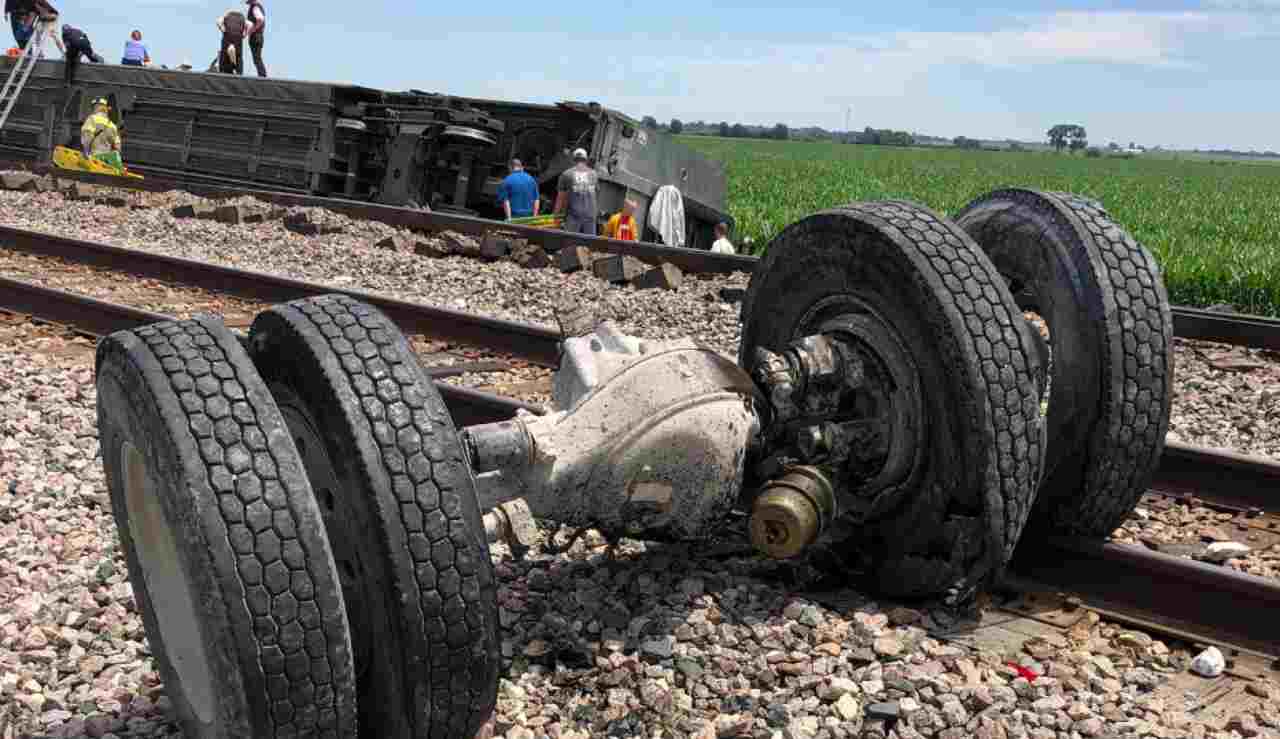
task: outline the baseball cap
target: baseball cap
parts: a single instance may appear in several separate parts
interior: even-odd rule
[[[582,159],[587,159],[588,155],[585,149],[581,148],[577,148],[573,153],[573,157],[575,160]]]

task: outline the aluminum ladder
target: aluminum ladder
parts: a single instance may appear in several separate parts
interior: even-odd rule
[[[36,19],[33,34],[25,46],[22,53],[17,59],[0,93],[0,129],[2,129],[15,105],[31,73],[41,56],[46,35],[46,20],[41,17]]]

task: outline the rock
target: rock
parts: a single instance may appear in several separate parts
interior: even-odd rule
[[[1222,674],[1225,669],[1225,658],[1217,647],[1210,646],[1195,657],[1190,666],[1191,671],[1204,677],[1213,678]]]
[[[887,612],[889,623],[896,626],[907,625],[912,625],[920,622],[924,616],[918,611],[910,608],[902,607],[896,607]]]
[[[415,250],[415,245],[413,241],[404,235],[398,234],[392,234],[375,243],[376,248],[384,249],[400,253],[413,253]]]
[[[1051,713],[1061,710],[1066,707],[1066,699],[1059,695],[1053,695],[1039,699],[1033,702],[1032,708],[1039,713]]]
[[[92,199],[97,204],[112,207],[125,207],[129,204],[127,198],[119,195],[105,194],[99,194]]]
[[[642,653],[661,659],[671,658],[676,641],[675,637],[667,635],[654,638],[644,641],[640,646]]]
[[[558,268],[565,273],[571,273],[590,268],[594,259],[593,254],[589,249],[583,246],[574,246],[562,249],[557,255],[556,259]]]
[[[896,719],[899,715],[900,709],[898,701],[891,701],[869,704],[865,710],[865,717],[873,719],[889,720]]]
[[[637,289],[643,289],[658,288],[668,290],[675,290],[679,288],[682,282],[683,274],[678,267],[668,263],[664,263],[659,266],[648,270],[637,277],[632,283]]]
[[[33,192],[38,189],[39,176],[30,173],[20,172],[9,172],[0,174],[0,184],[4,189],[25,192]]]
[[[842,677],[832,677],[825,683],[819,684],[817,689],[818,697],[829,702],[837,701],[841,697],[845,695],[857,695],[860,691],[858,685],[852,680]]]
[[[1275,686],[1265,682],[1257,681],[1246,683],[1245,690],[1249,694],[1263,699],[1272,703],[1280,703],[1280,693]]]
[[[959,700],[953,700],[943,704],[940,711],[950,727],[959,727],[965,725],[969,719],[968,714]]]
[[[1100,735],[1105,727],[1102,720],[1096,717],[1092,717],[1075,723],[1073,728],[1083,736],[1088,737],[1095,737]]]
[[[1247,739],[1258,735],[1262,732],[1255,718],[1249,714],[1240,714],[1231,718],[1227,723],[1226,728],[1231,731],[1235,731]]]
[[[599,279],[616,284],[630,283],[646,271],[648,267],[644,262],[631,256],[614,254],[596,259],[592,264],[593,272]]]
[[[891,658],[897,657],[902,653],[904,646],[901,640],[894,636],[887,635],[877,638],[873,643],[873,648],[876,654],[882,657]]]
[[[1248,546],[1237,542],[1225,541],[1219,541],[1209,545],[1206,550],[1202,558],[1206,561],[1217,563],[1222,563],[1230,559],[1241,557],[1246,555],[1252,550]]]
[[[851,695],[847,693],[839,698],[834,705],[834,709],[837,715],[844,721],[851,721],[861,716],[862,710],[857,700]]]

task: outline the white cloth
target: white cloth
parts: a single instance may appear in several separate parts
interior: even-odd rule
[[[710,250],[711,252],[716,253],[735,254],[736,250],[730,241],[726,237],[721,237],[715,241]]]
[[[665,246],[681,247],[685,246],[685,217],[681,192],[673,184],[661,187],[655,194],[648,211],[648,223],[661,237]]]

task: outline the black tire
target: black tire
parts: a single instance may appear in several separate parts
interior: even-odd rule
[[[496,584],[471,469],[445,404],[398,328],[377,309],[344,296],[326,295],[279,305],[258,315],[250,330],[251,353],[261,373],[293,419],[303,419],[314,431],[324,455],[305,455],[341,568],[349,574],[344,584],[356,648],[362,735],[382,737],[472,737],[491,714],[495,704],[499,666]],[[297,426],[295,436],[307,433]]]
[[[106,481],[135,599],[166,690],[187,737],[355,737],[356,728],[355,676],[344,606],[335,565],[303,467],[274,402],[237,339],[216,318],[200,317],[115,333],[100,341],[96,356],[97,412]]]
[[[1163,450],[1171,411],[1173,321],[1165,288],[1154,256],[1114,222],[1099,203],[1071,194],[1004,188],[970,203],[955,219],[986,252],[1024,307],[1039,312],[1049,326],[1053,363],[1048,414],[1048,457],[1045,476],[1028,526],[1067,535],[1108,536],[1123,523],[1151,481]]]
[[[810,308],[834,296],[854,295],[896,331],[918,373],[923,410],[920,460],[894,506],[860,523],[837,519],[827,550],[863,570],[881,592],[907,597],[972,591],[999,573],[1018,541],[1040,477],[1042,424],[1035,378],[1039,358],[1013,301],[989,261],[964,233],[942,217],[915,203],[893,201],[854,204],[812,215],[786,228],[772,242],[752,277],[743,303],[740,363],[750,371],[756,345],[777,351],[806,330],[802,324]]]

